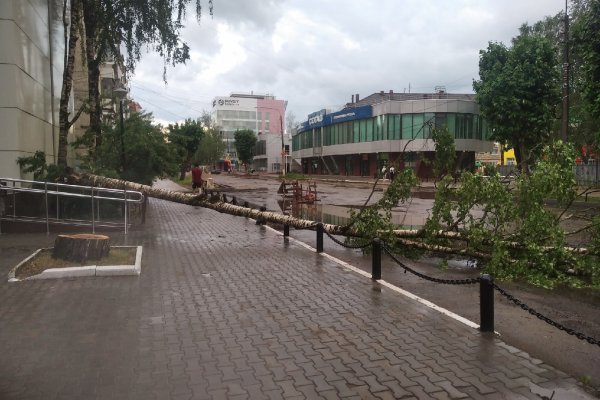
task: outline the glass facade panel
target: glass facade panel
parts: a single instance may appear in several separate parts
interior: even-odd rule
[[[412,137],[415,138],[424,138],[424,131],[426,127],[424,125],[424,115],[422,114],[413,114],[412,126],[413,128],[413,133]]]
[[[422,131],[423,129],[423,137],[427,139],[431,138],[431,131],[435,126],[435,117],[436,117],[435,113],[425,113],[424,116],[424,125]]]
[[[366,141],[372,142],[374,140],[373,129],[373,122],[374,120],[372,118],[365,121],[364,120],[366,127]]]
[[[367,119],[344,122],[303,132],[293,137],[292,142],[293,150],[299,150],[322,146],[331,146],[352,143],[361,143],[382,140],[393,140],[430,139],[432,127],[445,128],[457,139],[466,139],[489,140],[492,133],[483,117],[473,114],[449,113],[418,113],[416,114],[386,114]],[[236,121],[240,123],[253,124],[249,121]]]
[[[401,119],[402,133],[402,139],[411,139],[413,138],[412,134],[413,122],[413,115],[411,114],[403,114]]]
[[[447,114],[446,114],[448,131],[452,134],[455,139],[456,137],[456,121],[455,114],[453,113],[449,113]]]
[[[435,116],[435,127],[439,129],[443,129],[443,128],[447,127],[447,114],[445,113],[436,113]]]

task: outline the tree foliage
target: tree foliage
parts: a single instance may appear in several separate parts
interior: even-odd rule
[[[32,156],[22,157],[18,157],[17,160],[18,165],[22,168],[23,172],[33,174],[33,179],[37,181],[44,181],[53,182],[58,180],[66,175],[66,167],[58,164],[48,164],[46,160],[46,154],[42,151],[36,151]]]
[[[508,180],[488,169],[489,176],[464,170],[456,183],[448,157],[454,150],[454,143],[443,130],[434,130],[432,137],[436,145],[436,156],[433,164],[441,175],[436,183],[436,196],[425,225],[420,231],[409,234],[410,240],[400,239],[391,220],[393,208],[410,203],[411,189],[418,184],[412,169],[401,171],[394,182],[387,188],[381,200],[351,212],[350,226],[358,231],[361,237],[348,239],[351,244],[364,243],[375,237],[380,237],[400,255],[415,256],[425,249],[465,255],[478,259],[483,270],[501,280],[523,279],[536,285],[550,288],[562,284],[572,286],[600,286],[600,266],[596,254],[600,254],[600,218],[584,223],[582,228],[567,231],[564,224],[576,218],[576,212],[569,209],[578,195],[572,166],[575,159],[575,152],[572,146],[559,140],[544,146],[539,159],[531,174],[521,174],[513,180]],[[581,254],[569,247],[569,237],[584,232],[588,233],[590,253]]]
[[[538,158],[544,145],[549,143],[553,135],[551,130],[556,117],[557,106],[560,102],[559,72],[556,47],[550,40],[525,24],[521,29],[520,35],[514,38],[510,49],[501,43],[489,43],[488,49],[480,51],[479,71],[480,77],[473,85],[481,112],[493,130],[493,138],[510,147],[514,148],[517,161],[522,169],[528,172],[528,166]]]
[[[600,32],[600,2],[596,1],[590,1],[581,3],[578,17],[573,25],[573,47],[577,70],[579,72],[578,79],[575,81],[576,89],[580,89],[582,97],[586,100],[586,110],[595,121],[600,121],[600,38],[597,33]],[[595,132],[598,133],[597,127]]]
[[[213,128],[209,128],[205,133],[192,160],[200,164],[212,166],[222,157],[226,149],[226,145],[221,138],[218,131]]]
[[[247,167],[252,161],[254,156],[255,148],[257,142],[257,138],[252,130],[245,129],[243,130],[237,130],[234,135],[234,143],[238,156],[239,160]]]
[[[180,180],[184,180],[186,172],[190,169],[192,158],[198,149],[201,142],[204,136],[204,130],[200,121],[198,120],[187,119],[181,124],[177,123],[168,127],[168,140],[176,147],[180,160]]]
[[[188,4],[194,2],[197,18],[201,16],[202,0],[156,0],[149,2],[145,0],[131,0],[124,2],[116,2],[112,0],[81,0],[85,35],[85,55],[88,72],[88,83],[90,114],[90,128],[96,135],[95,143],[100,145],[102,140],[102,112],[99,93],[100,65],[105,61],[111,59],[124,68],[127,74],[133,74],[135,67],[141,57],[143,49],[156,51],[163,59],[163,78],[166,83],[167,66],[185,62],[189,57],[189,46],[180,37]],[[208,0],[209,10],[212,15],[212,0]]]
[[[130,117],[124,120],[124,134],[122,138],[119,126],[108,126],[104,127],[105,139],[96,150],[96,157],[85,156],[82,161],[81,169],[88,172],[113,178],[118,178],[134,182],[150,185],[155,178],[173,175],[179,170],[179,158],[176,147],[167,143],[161,128],[152,124],[152,115],[143,113],[133,113]],[[121,142],[124,146],[125,167],[121,168],[122,157],[121,150]],[[93,140],[93,132],[88,132],[82,140],[87,141]]]

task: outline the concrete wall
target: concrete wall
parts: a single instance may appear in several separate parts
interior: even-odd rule
[[[0,172],[0,176],[16,178],[23,177],[16,162],[17,158],[32,155],[37,149],[45,152],[49,163],[55,162],[58,143],[58,110],[62,80],[64,50],[61,0],[0,0],[0,94]]]

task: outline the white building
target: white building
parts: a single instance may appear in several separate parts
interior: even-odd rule
[[[246,129],[252,130],[257,136],[258,141],[252,168],[258,171],[275,172],[281,171],[282,161],[282,147],[289,144],[289,140],[283,135],[285,123],[285,112],[287,101],[276,99],[274,95],[264,94],[257,94],[233,93],[228,97],[214,97],[212,116],[221,133],[221,137],[226,143],[226,154],[220,164],[223,168],[229,159],[233,164],[237,164],[237,155],[234,143],[234,135],[237,130]]]
[[[0,100],[0,177],[23,178],[20,169],[16,162],[17,158],[31,156],[37,151],[45,151],[48,163],[55,163],[58,150],[59,121],[58,116],[62,82],[64,47],[62,15],[62,2],[43,0],[28,1],[16,0],[0,0],[0,91],[3,95]]]

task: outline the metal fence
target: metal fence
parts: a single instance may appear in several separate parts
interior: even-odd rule
[[[576,165],[573,168],[576,181],[579,186],[595,186],[600,185],[600,166],[598,162],[594,162],[586,164]],[[501,166],[498,166],[497,169],[500,175],[505,176],[515,175],[519,173],[517,165],[505,165]]]
[[[122,226],[126,235],[131,218],[132,208],[141,208],[145,196],[140,192],[128,190],[111,189],[87,186],[72,185],[60,183],[35,181],[9,178],[0,178],[0,221],[7,221],[37,223],[46,223],[46,233],[50,233],[50,225],[90,226],[94,233],[97,226],[109,227]]]

